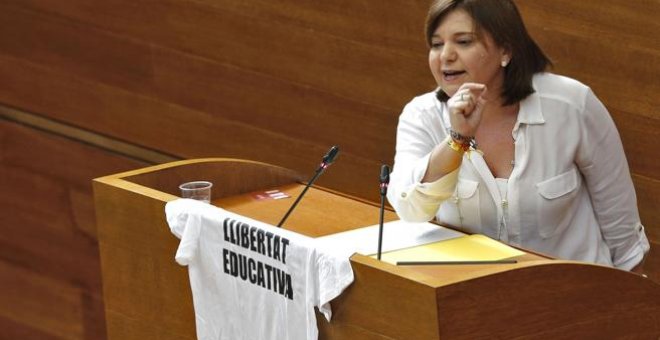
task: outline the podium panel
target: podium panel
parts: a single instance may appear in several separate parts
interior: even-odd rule
[[[333,317],[330,323],[317,313],[320,339],[381,339],[570,338],[626,336],[657,338],[660,333],[660,285],[634,274],[606,267],[576,262],[555,260],[527,251],[512,264],[471,265],[395,266],[357,253],[350,258],[356,279],[343,294],[332,302]],[[207,180],[214,183],[212,205],[271,224],[276,225],[303,188],[298,175],[287,169],[251,161],[213,158],[175,162],[94,179],[94,189],[108,334],[108,339],[195,339],[195,320],[187,269],[176,264],[174,258],[179,240],[170,233],[164,214],[165,203],[178,198],[178,184],[194,180]],[[318,187],[312,187],[283,227],[308,236],[317,237],[376,224],[379,213],[377,205]],[[269,190],[279,190],[293,199],[261,199],[259,194]],[[385,221],[398,219],[392,211],[386,211]]]

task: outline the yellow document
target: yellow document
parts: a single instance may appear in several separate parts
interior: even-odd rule
[[[402,261],[495,261],[525,254],[526,253],[501,243],[483,235],[474,234],[424,245],[383,253],[380,260],[393,264]],[[376,254],[371,256],[376,259]]]

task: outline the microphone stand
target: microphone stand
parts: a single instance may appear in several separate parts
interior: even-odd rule
[[[277,227],[281,227],[305,194],[309,188],[315,181],[324,171],[335,159],[339,150],[338,146],[333,146],[323,158],[322,162],[314,175],[311,179],[306,185],[301,193],[278,224]]]
[[[281,227],[302,198],[309,188],[320,175],[328,165],[322,163],[320,167],[317,170],[315,174],[305,187],[301,193],[297,198],[293,204],[289,209],[282,219],[278,224],[277,227]]]
[[[380,184],[380,194],[381,198],[380,205],[379,231],[378,244],[378,248],[377,259],[381,261],[382,243],[383,230],[384,218],[384,212],[385,198],[389,182],[389,174],[390,170],[387,165],[381,165]]]

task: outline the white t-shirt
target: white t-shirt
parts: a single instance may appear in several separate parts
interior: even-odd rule
[[[260,339],[318,339],[314,307],[318,307],[329,321],[331,317],[330,301],[341,293],[353,280],[353,273],[348,258],[337,256],[321,249],[315,239],[244,217],[201,202],[187,199],[180,199],[167,203],[165,210],[172,233],[181,239],[175,258],[178,263],[188,267],[196,319],[197,339],[255,340]]]

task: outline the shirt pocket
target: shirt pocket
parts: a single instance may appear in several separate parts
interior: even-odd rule
[[[458,227],[468,232],[477,233],[481,231],[481,224],[479,204],[479,193],[478,195],[479,182],[465,179],[459,179],[453,196],[451,197],[441,205],[439,213],[439,220],[450,225]]]
[[[570,208],[575,200],[580,182],[580,177],[577,170],[574,166],[572,169],[546,180],[540,182],[535,185],[538,193],[537,198],[537,212],[539,233],[544,238],[548,238],[553,236],[559,231],[565,229],[570,222],[571,210]]]

